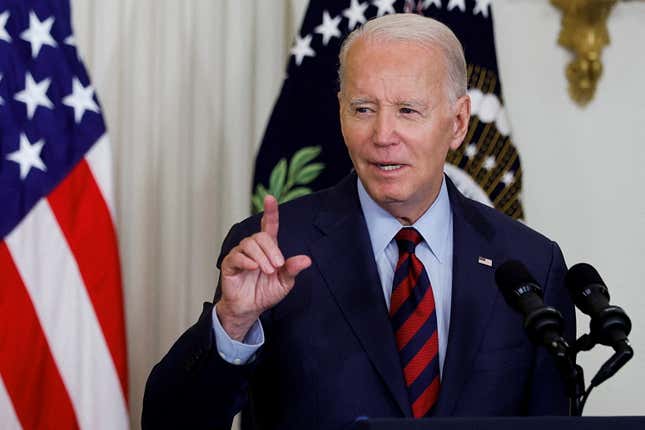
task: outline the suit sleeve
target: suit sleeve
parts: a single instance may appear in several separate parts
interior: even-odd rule
[[[555,361],[544,348],[539,347],[531,380],[528,415],[570,415],[570,407],[561,373],[556,366]],[[554,307],[561,312],[564,318],[564,337],[571,346],[575,340],[576,332],[575,312],[573,303],[565,287],[564,278],[567,269],[561,250],[556,243],[552,241],[552,257],[550,266],[544,286],[544,301],[546,305]]]
[[[212,319],[213,303],[205,302],[199,320],[179,338],[164,357],[152,370],[147,381],[143,400],[142,429],[163,428],[204,428],[231,429],[233,417],[245,406],[247,396],[247,388],[258,360],[244,365],[236,365],[226,362],[217,352]],[[219,268],[222,259],[239,240],[247,235],[239,225],[233,227],[224,242],[218,264]],[[219,298],[219,285],[214,299]]]

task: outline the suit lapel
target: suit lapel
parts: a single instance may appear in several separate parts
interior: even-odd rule
[[[494,280],[494,268],[477,262],[480,256],[491,259],[495,264],[497,255],[492,245],[493,229],[478,212],[472,202],[464,198],[448,178],[448,186],[453,216],[453,278],[450,328],[440,396],[436,412],[436,416],[447,416],[452,415],[460,394],[473,365],[476,354],[488,325],[496,295]]]
[[[411,416],[410,408],[397,349],[384,299],[367,228],[361,210],[356,188],[356,175],[352,174],[342,182],[330,195],[315,224],[322,231],[323,236],[311,245],[311,253],[314,260],[343,315],[352,329],[373,365],[399,406],[404,416]]]
[[[317,228],[324,234],[311,245],[311,254],[339,308],[361,344],[370,360],[405,416],[412,416],[399,358],[367,230],[356,191],[356,174],[351,174],[330,194],[315,222]],[[492,243],[494,232],[472,203],[460,194],[451,181],[447,179],[453,218],[453,279],[450,329],[440,396],[435,416],[447,416],[452,414],[471,369],[489,321],[497,293],[494,282],[494,268],[478,263],[479,256],[489,258],[496,262],[498,255]]]

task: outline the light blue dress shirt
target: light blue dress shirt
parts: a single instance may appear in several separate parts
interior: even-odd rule
[[[453,231],[452,214],[446,184],[444,179],[438,197],[429,209],[412,225],[422,236],[424,240],[417,247],[415,252],[428,273],[433,290],[438,329],[440,370],[442,371],[446,351],[450,317],[452,281]],[[398,259],[398,246],[393,238],[402,227],[399,221],[382,208],[369,196],[359,178],[357,184],[360,203],[365,218],[387,308],[389,309],[394,272]],[[261,323],[256,321],[242,343],[231,339],[222,327],[214,309],[212,314],[216,346],[221,357],[228,362],[234,364],[243,364],[248,362],[264,342],[264,334]]]
[[[358,192],[361,205],[366,222],[379,274],[387,308],[389,309],[394,273],[399,256],[398,246],[393,238],[402,227],[414,227],[424,239],[415,249],[415,253],[424,265],[432,286],[434,297],[438,331],[440,372],[442,373],[448,338],[451,304],[453,243],[453,228],[452,215],[445,178],[438,196],[428,210],[411,226],[404,226],[395,218],[381,207],[369,196],[362,183],[358,180]]]

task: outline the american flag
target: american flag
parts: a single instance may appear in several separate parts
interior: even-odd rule
[[[128,427],[127,396],[127,371],[123,301],[114,217],[110,146],[99,104],[87,73],[78,55],[72,31],[69,0],[0,0],[0,233],[2,240],[0,247],[0,428],[117,429]]]

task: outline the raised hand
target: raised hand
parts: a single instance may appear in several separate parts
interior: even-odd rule
[[[278,202],[273,196],[267,195],[264,201],[264,212],[261,222],[261,231],[244,239],[223,258],[221,269],[221,281],[222,295],[217,307],[217,315],[224,329],[232,339],[241,341],[261,313],[280,302],[289,292],[294,285],[296,276],[303,270],[311,265],[311,259],[305,255],[293,256],[285,261],[277,241],[279,223]]]

